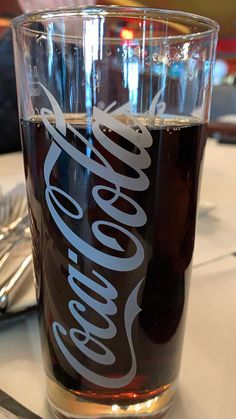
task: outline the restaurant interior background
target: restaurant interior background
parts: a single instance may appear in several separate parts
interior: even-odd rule
[[[231,143],[236,143],[236,8],[234,0],[217,1],[191,0],[187,1],[183,0],[109,0],[94,1],[94,3],[103,4],[111,4],[131,6],[145,6],[187,11],[209,17],[218,21],[221,27],[217,52],[217,60],[215,70],[215,83],[212,100],[211,119],[209,126],[209,135],[214,137],[219,140]],[[14,76],[13,56],[10,35],[10,23],[12,18],[22,13],[19,4],[25,3],[29,0],[0,0],[0,110],[0,132],[1,136],[0,145],[0,154],[20,149],[20,143],[17,112],[17,102],[15,89]],[[49,4],[43,0],[30,0],[28,4]],[[86,3],[86,0],[65,0],[65,3]],[[63,4],[63,0],[50,0],[56,4]],[[93,1],[87,0],[87,4],[93,4]]]

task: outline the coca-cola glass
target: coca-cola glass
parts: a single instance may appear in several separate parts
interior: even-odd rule
[[[194,242],[198,194],[206,137],[218,25],[210,19],[179,12],[150,9],[107,7],[106,6],[51,10],[23,15],[13,21],[16,71],[24,161],[42,346],[49,402],[58,417],[66,418],[163,414],[168,408],[175,394],[180,364]]]

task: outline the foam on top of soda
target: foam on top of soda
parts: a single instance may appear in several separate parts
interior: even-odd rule
[[[187,126],[198,125],[202,123],[198,118],[190,116],[181,116],[166,114],[161,115],[163,116],[153,116],[149,114],[138,114],[126,115],[116,114],[110,113],[109,115],[115,118],[126,125],[131,126],[135,126],[135,120],[137,120],[145,126],[150,128],[175,127],[182,127]],[[89,119],[85,113],[81,114],[71,113],[64,113],[65,122],[74,125],[85,127],[93,123],[93,118]],[[38,123],[42,122],[42,117],[39,115],[33,115],[26,120],[29,122],[33,122]],[[47,118],[51,123],[55,122],[55,115],[48,115]]]

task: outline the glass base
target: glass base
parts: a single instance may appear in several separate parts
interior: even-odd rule
[[[66,419],[95,418],[97,419],[105,417],[111,418],[118,417],[124,418],[135,417],[155,416],[155,419],[161,419],[166,413],[170,407],[176,392],[176,383],[173,383],[158,389],[155,397],[147,394],[145,400],[135,404],[123,405],[115,404],[111,405],[99,403],[86,399],[63,388],[53,380],[47,377],[47,392],[49,404],[53,412],[58,419]]]

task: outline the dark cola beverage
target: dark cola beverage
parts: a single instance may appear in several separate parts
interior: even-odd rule
[[[155,120],[149,127],[145,127],[140,118],[124,121],[111,116],[104,116],[99,109],[90,125],[77,115],[64,115],[64,122],[45,116],[21,122],[27,190],[29,205],[43,353],[52,404],[54,392],[61,400],[60,409],[66,411],[71,400],[80,398],[85,401],[114,406],[114,412],[119,413],[118,406],[124,406],[156,400],[174,385],[179,371],[192,258],[193,254],[199,181],[206,137],[206,126],[195,120],[183,118]]]

